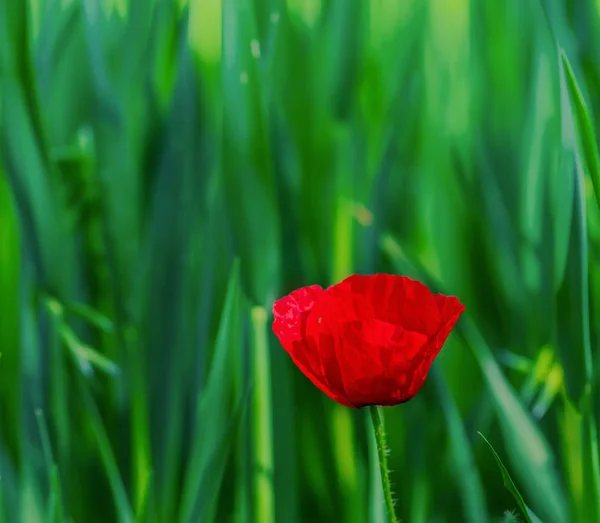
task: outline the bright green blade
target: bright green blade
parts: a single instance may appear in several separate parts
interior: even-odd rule
[[[590,113],[570,63],[564,49],[559,49],[559,53],[561,66],[561,79],[564,78],[574,117],[574,122],[582,158],[586,166],[586,173],[590,176],[596,197],[596,202],[600,207],[600,155],[598,151],[598,144],[594,127]]]
[[[178,519],[181,523],[191,523],[195,521],[210,521],[214,516],[218,494],[233,440],[232,431],[239,422],[242,396],[238,387],[238,397],[234,399],[235,411],[230,408],[231,381],[222,378],[231,374],[227,371],[238,363],[240,356],[242,321],[244,310],[240,286],[239,264],[236,260],[230,275],[225,302],[222,312],[209,376],[204,389],[199,393],[194,424],[194,439],[185,473]]]
[[[483,373],[488,391],[494,403],[496,412],[512,464],[533,506],[543,519],[549,522],[564,523],[567,517],[566,501],[556,470],[554,454],[546,438],[523,406],[502,372],[491,351],[478,329],[468,316],[464,315],[456,328],[464,337]],[[443,290],[443,286],[414,260],[408,260],[394,238],[387,234],[381,240],[382,249],[391,259],[400,272],[408,271],[438,290]],[[534,485],[528,479],[532,477],[537,478]]]
[[[497,463],[502,475],[504,484],[507,489],[513,496],[523,515],[528,523],[540,522],[539,518],[530,510],[525,503],[521,494],[512,480],[508,471],[504,465],[501,459],[489,441],[482,434],[477,432],[489,447]]]
[[[252,393],[253,417],[253,457],[252,464],[254,472],[253,477],[253,499],[255,520],[267,523],[274,523],[275,519],[273,426],[273,420],[271,390],[271,376],[267,327],[267,311],[263,308],[258,306],[253,308],[251,313],[252,337],[252,364],[253,389]]]
[[[438,366],[430,371],[435,382],[439,400],[445,417],[448,434],[453,476],[459,485],[464,517],[465,522],[475,523],[489,520],[488,516],[482,480],[473,455],[472,444],[467,435],[464,424],[457,406],[448,388],[443,375]]]

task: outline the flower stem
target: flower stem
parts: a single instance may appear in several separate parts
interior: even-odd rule
[[[386,444],[383,417],[378,406],[369,406],[376,442],[383,488],[384,499],[389,518],[389,523],[399,523],[394,510],[389,473],[387,463],[387,448]]]

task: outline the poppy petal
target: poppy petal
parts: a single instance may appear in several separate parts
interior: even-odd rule
[[[331,333],[324,327],[317,330],[313,330],[313,334],[308,335],[317,346],[321,356],[321,373],[323,377],[323,385],[320,389],[330,397],[342,405],[354,408],[358,408],[349,398],[345,388],[342,373],[342,360],[339,359],[340,350],[340,342],[339,338]],[[311,322],[309,317],[307,331],[310,332],[310,326]]]
[[[354,406],[328,387],[321,371],[321,358],[314,339],[306,334],[306,324],[307,318],[315,303],[325,293],[319,285],[314,285],[301,288],[276,301],[273,306],[274,321],[272,329],[283,347],[296,365],[311,382],[331,398],[347,406]]]
[[[457,298],[432,293],[424,284],[406,277],[384,274],[370,276],[354,275],[324,290],[318,286],[303,287],[275,303],[273,329],[285,349],[299,368],[320,390],[342,405],[359,408],[371,405],[390,406],[409,401],[423,385],[432,363],[465,308]]]
[[[407,370],[404,384],[399,385],[395,375],[390,373],[391,360],[402,361],[404,367],[409,366],[411,360],[428,341],[428,336],[420,332],[409,331],[400,326],[376,319],[368,308],[371,301],[359,295],[373,283],[374,277],[360,276],[344,280],[344,285],[338,284],[327,289],[311,311],[307,323],[307,337],[315,337],[315,332],[327,332],[329,336],[321,338],[317,348],[321,357],[322,373],[328,385],[342,395],[358,408],[368,405],[398,404],[407,396],[410,384]],[[437,308],[432,298],[433,306],[437,317]],[[395,370],[400,366],[394,365]]]
[[[367,276],[354,275],[347,278],[341,282],[326,289],[325,292],[327,296],[329,310],[334,310],[337,321],[342,323],[348,321],[358,320],[363,320],[375,317],[375,312],[372,301],[365,293],[371,277]]]
[[[407,400],[410,374],[407,364],[409,357],[421,350],[428,340],[425,334],[406,330],[401,327],[377,320],[372,320],[363,324],[362,333],[363,349],[372,355],[379,363],[378,368],[370,368],[363,366],[360,370],[346,386],[348,395],[356,405],[361,407],[369,405],[394,405]]]
[[[439,324],[439,314],[433,294],[425,285],[408,277],[389,274],[377,274],[373,275],[352,275],[336,285],[338,293],[343,293],[347,296],[353,296],[358,297],[358,301],[363,303],[362,310],[368,310],[367,314],[359,314],[360,318],[373,317],[391,324],[400,325],[406,330],[418,332],[429,335],[435,333]]]
[[[436,304],[439,308],[440,314],[442,321],[438,330],[430,340],[427,347],[423,352],[423,358],[420,364],[414,368],[413,375],[413,379],[409,391],[412,398],[420,389],[425,381],[430,368],[435,358],[439,353],[450,333],[461,315],[464,311],[465,307],[456,297],[437,294],[435,296]]]
[[[332,320],[332,314],[334,318],[337,311],[335,299],[331,294],[326,291],[312,309],[306,321],[306,337],[314,344],[320,356],[320,373],[326,386],[329,390],[330,397],[336,396],[335,400],[347,406],[354,407],[353,403],[348,399],[345,390],[342,369],[347,361],[341,350],[340,344],[341,340],[337,331],[338,323]]]

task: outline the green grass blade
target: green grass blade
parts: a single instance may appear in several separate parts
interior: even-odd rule
[[[561,484],[556,472],[555,459],[552,449],[544,435],[523,406],[512,388],[502,373],[485,342],[473,323],[469,321],[463,321],[461,330],[480,364],[493,399],[506,445],[510,452],[511,461],[533,504],[544,520],[560,522],[566,522],[566,504]],[[529,482],[532,477],[537,479],[534,483]]]
[[[352,274],[355,263],[353,253],[355,230],[355,221],[352,214],[354,175],[351,160],[352,151],[350,130],[345,126],[335,127],[334,138],[338,160],[335,174],[334,172],[336,201],[332,224],[333,254],[331,262],[331,284],[337,283]],[[356,458],[355,437],[355,429],[351,411],[335,403],[331,408],[333,418],[331,432],[339,483],[343,486],[343,502],[346,513],[345,518],[349,523],[361,520],[364,516],[365,507],[358,493],[361,489],[359,485],[358,464]]]
[[[452,396],[439,367],[434,366],[431,370],[435,382],[439,400],[445,417],[448,434],[453,473],[459,486],[465,522],[475,523],[489,520],[487,511],[482,481],[473,455],[472,444],[469,440],[455,400]]]
[[[222,0],[222,31],[223,59],[221,64],[223,105],[222,170],[224,193],[237,253],[245,260],[242,270],[242,277],[252,301],[265,307],[272,302],[280,274],[279,253],[280,247],[279,224],[268,128],[269,115],[266,111],[263,90],[267,88],[262,77],[260,43],[254,38],[256,31],[251,0]]]
[[[229,454],[232,441],[228,436],[235,418],[230,415],[229,401],[230,383],[224,376],[230,376],[228,368],[239,363],[240,355],[238,351],[241,345],[242,298],[239,277],[239,263],[235,261],[230,276],[225,301],[222,312],[210,371],[206,385],[198,396],[193,443],[185,472],[178,521],[182,523],[192,523],[196,521],[210,521],[210,514],[214,513],[216,500]],[[235,404],[240,405],[241,396],[236,399]],[[202,491],[202,485],[208,486]],[[236,423],[240,419],[235,417]]]
[[[21,264],[21,242],[17,228],[17,216],[4,172],[0,166],[0,311],[0,373],[3,377],[0,382],[0,453],[5,444],[15,449],[20,438],[20,424],[13,421],[19,418],[21,392],[17,392],[20,386],[20,366],[23,355],[19,348],[21,335],[19,320],[19,283],[22,271]],[[8,458],[1,458],[0,465]]]
[[[134,523],[135,519],[134,514],[119,468],[118,462],[111,444],[111,440],[103,421],[97,406],[82,376],[78,378],[79,384],[79,388],[85,407],[86,417],[94,435],[100,457],[106,473],[113,497],[116,511],[116,515],[118,523]]]
[[[19,480],[14,467],[10,460],[10,456],[4,446],[0,446],[0,471],[3,487],[0,491],[0,521],[14,521],[18,519],[19,490],[23,489],[23,478],[21,478],[21,485],[19,485]],[[2,433],[3,439],[5,435]]]
[[[591,178],[596,198],[596,202],[600,208],[600,155],[598,151],[597,141],[591,116],[567,55],[563,49],[559,49],[561,69],[561,75],[564,76],[565,81],[571,103],[582,158],[585,163],[587,172]]]
[[[563,467],[565,478],[565,482],[568,487],[570,494],[572,521],[589,521],[587,514],[591,507],[586,506],[585,501],[587,493],[584,484],[584,470],[586,466],[584,461],[583,428],[583,421],[581,415],[563,391],[560,412],[557,418],[562,451],[564,455],[563,462]]]
[[[543,293],[550,294],[550,289],[545,284],[549,277],[550,271],[545,268],[551,268],[553,251],[550,246],[557,234],[549,241],[543,233],[548,230],[545,212],[548,194],[552,189],[552,183],[558,175],[553,170],[556,166],[556,162],[552,163],[558,155],[555,151],[560,131],[555,108],[556,104],[556,86],[552,81],[554,77],[553,50],[549,50],[542,39],[538,37],[536,48],[537,58],[534,71],[535,79],[531,91],[531,106],[528,110],[528,120],[523,138],[525,143],[522,163],[523,177],[518,213],[520,217],[520,230],[524,238],[520,248],[520,254],[523,280],[529,291],[536,294]],[[557,263],[556,272],[560,271],[560,259]],[[545,300],[550,308],[551,300]],[[564,205],[562,198],[559,206]],[[559,243],[563,237],[557,237]]]
[[[567,261],[567,273],[566,280],[557,294],[559,346],[561,357],[566,374],[567,388],[572,398],[578,402],[586,385],[592,381],[593,367],[590,342],[589,319],[588,241],[585,189],[585,178],[582,172],[584,159],[578,152],[583,149],[577,146],[577,141],[583,142],[581,127],[577,122],[578,115],[575,95],[572,91],[577,87],[566,57],[561,55],[561,70],[564,70],[562,85],[569,93],[563,92],[563,97],[571,100],[573,117],[570,121],[565,114],[564,131],[569,137],[574,148],[574,165],[570,165],[569,172],[574,181],[574,199],[571,223],[571,236]],[[569,347],[574,341],[582,350],[573,350]]]
[[[566,500],[556,471],[554,454],[546,438],[523,406],[501,370],[490,349],[474,323],[468,316],[463,316],[455,329],[463,335],[483,373],[488,390],[493,400],[506,445],[511,451],[509,455],[513,465],[534,507],[547,522],[565,523],[567,516]],[[382,249],[390,258],[399,272],[412,274],[439,291],[444,293],[444,286],[432,276],[414,259],[409,260],[395,239],[387,233],[381,240]],[[530,478],[536,478],[534,483]]]
[[[430,514],[429,512],[431,492],[431,488],[426,476],[424,474],[417,472],[412,482],[411,495],[411,500],[412,500],[409,520],[414,523],[428,523]]]
[[[380,467],[378,457],[377,445],[373,431],[372,423],[368,416],[366,419],[366,431],[368,435],[369,467],[369,511],[371,523],[387,523],[387,516],[385,506]]]
[[[514,484],[544,523],[596,522],[600,479],[597,434],[600,325],[600,231],[598,126],[600,109],[600,2],[593,0],[463,1],[434,6],[418,0],[0,0],[0,521],[91,523],[134,519],[137,523],[304,522],[385,523],[379,477],[371,472],[373,450],[361,414],[334,404],[303,377],[284,350],[270,351],[269,309],[275,296],[307,284],[331,284],[350,274],[402,271],[459,297],[468,306],[415,401],[387,412],[392,478],[400,509],[411,523],[523,521],[507,491],[493,455],[474,432],[493,435]],[[239,278],[229,273],[235,257],[239,257]],[[501,354],[519,355],[506,365]],[[391,230],[395,243],[380,235]]]
[[[51,447],[47,425],[42,410],[38,409],[35,413],[38,425],[46,467],[48,475],[48,482],[50,491],[50,495],[47,512],[48,523],[62,523],[64,520],[64,515],[63,496],[60,481],[60,476],[58,468],[55,462]]]
[[[273,421],[271,391],[271,379],[269,349],[267,333],[267,311],[261,307],[254,307],[251,314],[253,343],[252,348],[253,404],[253,442],[254,498],[255,516],[254,520],[266,523],[275,523],[274,471],[273,454]]]
[[[558,324],[561,355],[565,369],[568,392],[575,402],[580,404],[583,417],[584,508],[590,521],[600,517],[600,507],[596,504],[600,496],[600,459],[597,424],[595,414],[595,372],[593,359],[590,326],[590,286],[588,261],[590,256],[588,244],[588,219],[585,189],[586,172],[590,175],[596,196],[596,202],[600,205],[600,161],[590,115],[566,54],[561,50],[561,83],[568,93],[573,116],[574,138],[576,143],[575,160],[575,201],[571,237],[571,246],[567,268],[569,272],[565,287],[558,295],[559,320]]]
[[[502,474],[503,482],[508,491],[512,494],[524,517],[527,523],[534,523],[534,521],[540,521],[526,505],[521,494],[515,485],[508,471],[504,465],[501,459],[489,441],[478,431],[479,436],[483,439],[490,449]]]
[[[107,317],[87,305],[80,303],[69,303],[64,304],[65,312],[84,319],[105,333],[112,333],[114,330],[113,322]]]
[[[89,375],[92,371],[92,367],[95,367],[110,375],[115,376],[120,375],[120,370],[119,366],[92,348],[82,343],[72,330],[64,323],[60,329],[62,338],[66,345],[73,355],[84,373]]]

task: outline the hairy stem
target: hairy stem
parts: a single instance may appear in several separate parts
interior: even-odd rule
[[[389,523],[398,523],[394,510],[394,505],[393,501],[389,473],[387,463],[387,448],[386,444],[383,417],[378,406],[370,406],[369,408],[375,435],[376,442],[383,488],[384,499],[389,518]]]

